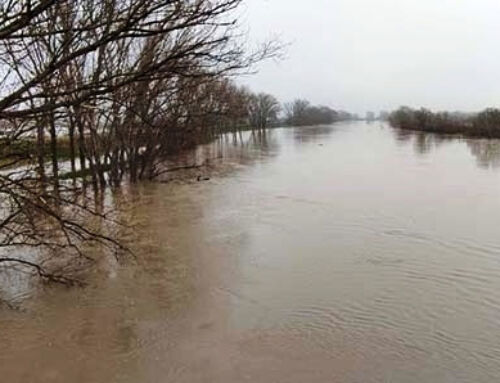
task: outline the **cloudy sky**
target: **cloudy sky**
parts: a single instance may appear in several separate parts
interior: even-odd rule
[[[262,40],[276,35],[289,44],[287,58],[279,63],[271,62],[261,65],[258,74],[242,81],[256,90],[274,93],[282,102],[299,97],[319,103],[360,113],[370,110],[392,109],[401,105],[422,106],[437,109],[474,111],[489,106],[500,106],[500,0],[248,0],[243,14],[252,39]]]

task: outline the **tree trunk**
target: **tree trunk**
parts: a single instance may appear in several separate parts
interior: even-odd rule
[[[75,140],[75,133],[74,118],[70,117],[69,132],[68,131],[69,137],[70,159],[71,167],[71,171],[74,184],[76,181],[76,161]]]
[[[42,184],[46,184],[45,165],[45,133],[43,123],[39,122],[37,129],[37,154],[38,170],[39,174]]]
[[[52,172],[54,188],[55,192],[57,193],[59,189],[59,173],[58,158],[57,135],[55,117],[52,112],[49,117],[50,135],[50,148],[51,152]]]

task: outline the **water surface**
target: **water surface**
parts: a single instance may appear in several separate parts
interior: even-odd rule
[[[21,310],[0,309],[0,377],[7,382],[340,382],[344,383],[397,382],[493,382],[500,376],[500,237],[497,224],[500,213],[500,141],[454,138],[397,131],[380,124],[351,123],[317,127],[274,129],[262,135],[231,136],[198,150],[193,161],[213,158],[209,182],[150,183],[124,192],[129,202],[122,216],[137,226],[131,239],[138,261],[121,264],[109,261],[92,274],[88,288],[76,289],[42,286],[18,277],[0,291],[19,305]]]

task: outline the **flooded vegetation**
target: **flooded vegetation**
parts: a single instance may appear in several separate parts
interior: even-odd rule
[[[314,1],[305,10],[303,2],[281,0],[0,0],[0,381],[16,383],[212,383],[255,382],[270,383],[493,382],[500,376],[500,243],[497,227],[500,199],[500,110],[496,107],[498,91],[497,38],[500,3],[480,0],[458,2],[379,0]]]
[[[495,108],[489,108],[479,113],[442,112],[436,113],[424,108],[416,110],[406,107],[402,107],[389,115],[388,119],[393,126],[397,128],[434,133],[459,135],[471,137],[500,138],[500,110]]]
[[[493,382],[500,374],[500,333],[498,323],[500,312],[500,243],[496,227],[500,205],[500,147],[495,140],[465,139],[392,129],[387,124],[355,122],[324,126],[276,129],[225,136],[186,155],[184,164],[201,163],[210,157],[210,166],[186,171],[154,182],[131,185],[105,203],[112,205],[135,227],[126,233],[136,259],[103,258],[87,274],[87,287],[73,288],[42,284],[22,273],[3,274],[2,297],[8,297],[14,308],[0,307],[0,374],[6,382],[295,382],[474,382]],[[199,175],[211,180],[196,182]]]

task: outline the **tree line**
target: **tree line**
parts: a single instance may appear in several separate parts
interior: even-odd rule
[[[316,125],[325,124],[329,124],[340,121],[354,120],[358,118],[356,115],[343,111],[338,111],[326,106],[317,106],[311,105],[309,101],[302,99],[297,99],[284,105],[284,116],[283,123],[287,125],[296,126]]]
[[[255,63],[279,56],[282,47],[275,41],[269,41],[252,48],[245,41],[238,18],[244,0],[0,0],[0,249],[21,248],[27,254],[43,251],[56,255],[74,255],[88,260],[87,246],[96,242],[116,251],[126,250],[111,230],[102,230],[103,223],[117,225],[97,201],[102,201],[105,191],[119,188],[124,182],[133,183],[153,179],[167,170],[164,164],[167,156],[229,132],[250,129],[263,130],[280,124],[295,125],[324,124],[353,118],[347,113],[310,105],[308,101],[298,100],[282,106],[274,96],[264,93],[256,93],[236,84],[237,75],[251,72]],[[0,265],[16,264],[30,267],[43,278],[62,281],[67,279],[49,272],[35,258],[6,256],[0,254]]]
[[[120,243],[111,235],[96,229],[95,220],[109,220],[107,214],[90,203],[108,187],[118,187],[124,180],[133,183],[152,178],[162,171],[162,159],[174,149],[183,148],[223,131],[243,124],[251,106],[259,105],[259,97],[235,85],[232,77],[249,71],[256,62],[278,55],[280,46],[271,41],[251,49],[244,42],[238,21],[242,0],[0,0],[0,188],[0,248],[19,247],[87,257],[83,247],[93,241],[121,249]],[[32,259],[0,256],[0,264],[21,264],[32,267],[42,277],[49,278],[50,274]],[[263,124],[255,114],[255,124]],[[87,199],[89,189],[94,193]]]
[[[424,108],[418,109],[414,109],[407,107],[402,107],[390,114],[389,121],[392,126],[404,129],[447,134],[458,134],[473,137],[500,138],[500,110],[495,108],[489,108],[477,113],[464,113],[456,112],[452,113],[446,112],[433,112]]]

